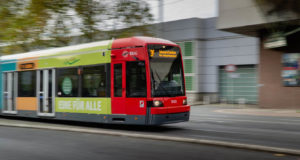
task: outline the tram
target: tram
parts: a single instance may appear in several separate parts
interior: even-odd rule
[[[103,41],[50,49],[5,56],[1,56],[0,91],[0,114],[6,116],[41,118],[78,121],[119,124],[150,125],[159,125],[169,123],[183,122],[189,120],[190,107],[187,103],[187,99],[185,90],[184,75],[182,59],[180,48],[177,44],[167,40],[149,37],[132,37],[120,39]]]

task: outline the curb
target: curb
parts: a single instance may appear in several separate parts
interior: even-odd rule
[[[155,135],[143,134],[131,133],[108,131],[96,129],[92,129],[70,128],[66,128],[51,126],[32,125],[24,124],[8,124],[0,123],[0,126],[11,127],[29,128],[38,129],[42,129],[53,130],[62,131],[77,132],[95,134],[99,134],[115,136],[124,136],[132,138],[139,138],[155,140],[171,141],[178,142],[191,143],[207,145],[212,145],[217,146],[234,148],[238,149],[242,149],[258,151],[266,152],[279,153],[291,155],[295,155],[300,156],[300,150],[292,149],[280,148],[276,147],[272,147],[257,145],[238,143],[222,141],[211,140],[199,139],[188,138],[178,137],[163,136]]]
[[[293,110],[277,110],[277,111],[273,109],[260,109],[262,110],[254,109],[218,109],[213,112],[228,114],[243,115],[257,116],[274,117],[281,117],[296,118],[300,118],[300,114]]]

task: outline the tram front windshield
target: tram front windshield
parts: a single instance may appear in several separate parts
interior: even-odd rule
[[[167,97],[184,96],[185,94],[184,88],[183,75],[182,62],[179,48],[174,46],[156,45],[148,45],[148,50],[150,66],[151,72],[150,70],[151,78],[151,91],[152,97]]]

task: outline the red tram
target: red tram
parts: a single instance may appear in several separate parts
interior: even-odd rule
[[[1,57],[1,72],[2,80],[1,99],[2,103],[1,110],[2,115],[42,118],[44,117],[56,119],[119,124],[160,125],[162,124],[189,121],[190,106],[187,103],[182,57],[180,48],[177,44],[167,40],[148,37],[132,37],[130,38],[118,39],[110,41],[104,41],[33,52]]]

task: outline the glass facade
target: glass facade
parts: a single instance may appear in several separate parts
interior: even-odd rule
[[[180,42],[176,43],[181,47],[181,52],[182,50],[184,68],[185,78],[186,90],[189,91],[196,91],[195,84],[193,84],[197,82],[195,82],[196,74],[196,69],[195,65],[196,65],[195,51],[194,46],[195,48],[195,42],[191,41],[188,41],[184,42]]]
[[[257,77],[257,71],[255,66],[253,65],[239,65],[241,66],[237,66],[237,70],[234,72],[226,72],[224,66],[220,67],[219,74],[219,86],[220,100],[226,102],[231,103],[235,103],[244,102],[250,104],[257,104],[258,98]]]

